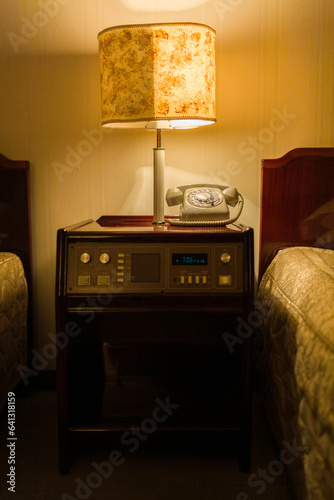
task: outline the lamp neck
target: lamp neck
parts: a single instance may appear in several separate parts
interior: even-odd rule
[[[162,136],[161,129],[157,129],[157,149],[161,149],[161,138]]]

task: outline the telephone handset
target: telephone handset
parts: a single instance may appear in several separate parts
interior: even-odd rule
[[[190,185],[185,185],[168,189],[166,196],[166,201],[168,206],[172,206],[180,204],[180,219],[166,219],[171,225],[184,226],[204,226],[208,225],[215,226],[223,226],[235,222],[241,214],[243,207],[243,198],[236,188],[214,184],[194,184]],[[234,216],[230,218],[229,210],[227,205],[234,207],[238,205],[237,210]]]

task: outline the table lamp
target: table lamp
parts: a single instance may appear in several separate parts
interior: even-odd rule
[[[101,88],[102,126],[114,128],[144,128],[157,131],[157,146],[153,151],[154,174],[153,189],[153,224],[164,224],[164,176],[165,150],[161,146],[161,131],[182,128],[192,128],[215,123],[215,31],[207,26],[195,23],[161,23],[153,24],[124,25],[107,28],[98,34],[101,76]]]

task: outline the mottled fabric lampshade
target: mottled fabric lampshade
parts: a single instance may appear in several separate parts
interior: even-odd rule
[[[216,122],[215,113],[215,31],[208,26],[191,23],[168,23],[166,24],[153,24],[118,26],[105,29],[98,34],[100,58],[101,78],[102,126],[144,128],[146,123],[157,121],[170,121],[173,128],[194,127]]]

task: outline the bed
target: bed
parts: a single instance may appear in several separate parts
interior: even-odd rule
[[[262,176],[259,283],[256,304],[258,326],[255,344],[256,370],[263,390],[267,413],[280,453],[280,459],[290,478],[297,500],[334,500],[334,148],[299,148],[291,151],[281,158],[262,161]]]
[[[32,338],[31,329],[31,279],[32,275],[31,252],[30,207],[29,182],[29,162],[10,160],[0,154],[0,410],[5,406],[9,391],[14,391],[21,380],[21,376],[28,364],[28,353],[31,347]]]

